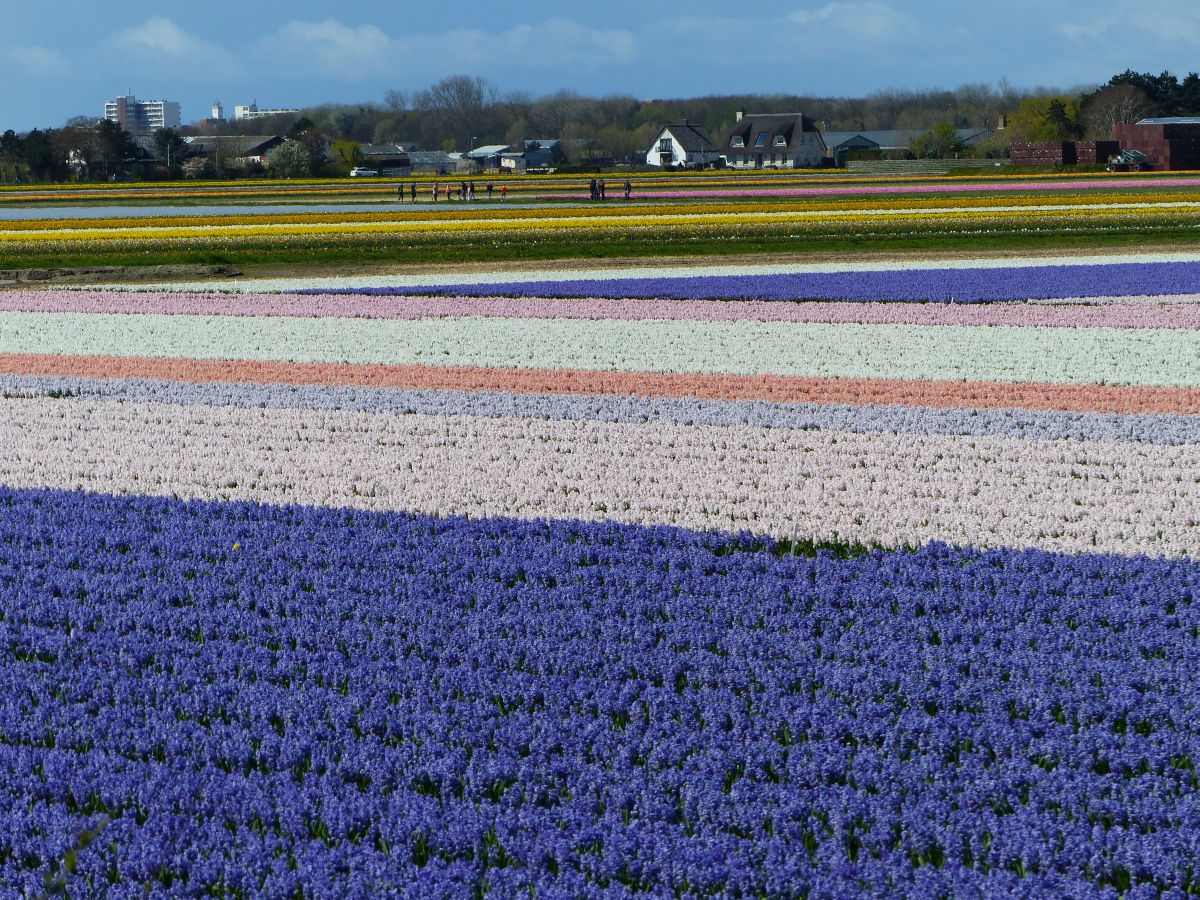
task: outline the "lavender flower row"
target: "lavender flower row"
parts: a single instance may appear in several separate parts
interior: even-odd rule
[[[666,277],[555,280],[550,278],[520,282],[426,285],[419,287],[358,287],[312,289],[300,292],[381,295],[414,295],[678,299],[887,301],[978,303],[1013,300],[1194,294],[1200,279],[1200,262],[1158,262],[972,269],[965,268],[773,274],[751,277],[702,275]]]
[[[32,896],[61,873],[69,895],[540,896],[939,896],[1181,895],[1194,889],[1200,838],[1193,685],[1200,679],[1200,568],[1195,563],[931,547],[848,559],[791,557],[772,544],[659,528],[449,518],[0,490],[0,623],[7,662],[0,670],[0,892]],[[62,864],[81,831],[105,828],[65,872]]]
[[[0,312],[369,318],[418,320],[423,318],[476,317],[726,321],[742,320],[856,324],[969,325],[1200,329],[1200,294],[1151,297],[1095,298],[1087,303],[963,305],[959,304],[882,304],[871,302],[688,301],[599,299],[595,298],[374,296],[355,294],[224,294],[69,290],[8,291],[0,294]]]
[[[616,422],[631,424],[651,423],[866,433],[881,432],[925,435],[991,435],[1033,440],[1113,441],[1175,446],[1200,443],[1200,416],[1055,412],[1024,410],[971,410],[885,405],[826,404],[603,396],[524,394],[423,389],[403,389],[181,382],[138,379],[119,380],[49,376],[0,376],[0,397],[34,397],[278,409],[335,410],[375,413]]]

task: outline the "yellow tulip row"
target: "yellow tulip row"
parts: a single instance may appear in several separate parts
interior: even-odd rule
[[[739,203],[654,204],[516,209],[495,206],[443,208],[435,213],[428,207],[386,211],[342,213],[77,219],[8,222],[0,226],[0,240],[15,241],[124,235],[131,239],[204,233],[222,230],[234,233],[331,233],[369,229],[382,231],[546,227],[561,222],[571,227],[636,225],[646,221],[695,221],[717,217],[732,222],[811,217],[918,216],[973,215],[978,211],[1001,210],[1010,215],[1069,209],[1081,216],[1117,210],[1188,210],[1200,205],[1200,192],[1149,194],[1125,193],[1055,196],[1050,204],[1045,197],[1018,196],[889,198],[876,200],[835,200]]]
[[[696,230],[735,235],[746,228],[775,234],[828,232],[853,230],[924,233],[927,229],[948,228],[963,229],[998,227],[1014,232],[1028,225],[1041,228],[1054,223],[1060,231],[1113,224],[1134,224],[1154,220],[1178,224],[1200,223],[1200,202],[1185,206],[1131,205],[1076,208],[946,209],[812,214],[796,213],[704,214],[568,217],[544,216],[540,218],[457,221],[442,219],[402,222],[329,223],[282,225],[151,227],[139,229],[89,229],[0,233],[0,245],[50,247],[155,245],[178,241],[190,245],[284,244],[294,239],[361,242],[397,236],[424,241],[457,239],[461,237],[501,238],[505,235],[517,236],[596,233],[615,237],[656,232]]]

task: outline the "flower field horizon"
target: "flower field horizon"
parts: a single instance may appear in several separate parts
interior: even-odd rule
[[[0,289],[0,652],[6,688],[0,744],[0,892],[14,896],[874,897],[1200,895],[1200,719],[1200,252],[1153,242],[1200,228],[1200,181],[1183,178],[982,179],[841,183],[774,175],[767,179],[643,178],[641,207],[572,207],[564,181],[538,206],[420,211],[0,222],[0,252],[31,265],[57,252],[155,260],[177,247],[314,248],[308,270],[285,275]],[[739,262],[737,253],[818,241],[824,227],[852,241],[880,236],[933,249],[949,231],[1005,233],[1009,255]],[[458,242],[520,254],[519,269],[413,270],[342,276],[323,271],[321,248],[382,253],[402,237],[453,257]],[[606,247],[693,239],[733,241],[720,263],[653,265],[548,264],[581,235]],[[1033,239],[1115,228],[1134,244],[1041,252]]]

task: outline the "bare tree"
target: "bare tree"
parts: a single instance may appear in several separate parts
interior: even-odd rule
[[[1153,105],[1147,94],[1142,90],[1129,84],[1120,83],[1104,88],[1096,93],[1088,100],[1085,112],[1088,133],[1094,137],[1106,138],[1110,136],[1115,125],[1135,123],[1149,114]]]
[[[540,98],[536,103],[533,110],[533,124],[545,137],[561,137],[566,126],[577,118],[577,111],[582,104],[588,103],[575,92],[568,90],[561,90],[553,94]]]
[[[462,137],[462,146],[469,148],[473,137],[477,137],[484,110],[496,102],[496,90],[485,78],[462,75],[455,75],[443,79],[432,86],[427,92],[428,108],[447,119],[451,133]]]
[[[407,111],[409,99],[407,94],[403,91],[392,89],[385,92],[385,105],[390,111],[399,113]]]

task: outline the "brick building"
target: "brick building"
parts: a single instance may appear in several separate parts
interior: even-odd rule
[[[1138,150],[1145,154],[1156,170],[1169,170],[1200,169],[1200,117],[1146,118],[1135,124],[1114,126],[1112,137],[1119,142],[1122,150]]]

